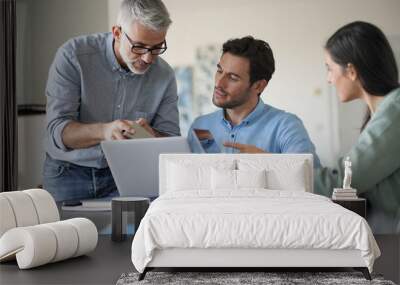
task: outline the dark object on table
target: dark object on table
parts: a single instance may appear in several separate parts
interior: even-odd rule
[[[112,241],[122,241],[126,239],[127,235],[127,226],[129,222],[129,214],[134,214],[134,225],[135,233],[139,225],[141,220],[144,216],[149,206],[150,202],[150,198],[134,197],[116,197],[112,199]]]

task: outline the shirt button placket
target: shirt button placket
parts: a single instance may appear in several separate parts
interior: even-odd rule
[[[235,143],[236,140],[236,136],[233,132],[232,134],[231,132],[230,137],[232,143]],[[235,148],[231,148],[231,153],[235,153],[235,151],[236,153]]]
[[[119,92],[117,94],[117,98],[116,103],[117,101],[115,112],[117,118],[119,119],[123,119],[122,116],[122,104],[121,102],[122,98],[122,94],[124,90],[123,87],[123,76],[120,76],[119,80],[118,78],[118,88]]]

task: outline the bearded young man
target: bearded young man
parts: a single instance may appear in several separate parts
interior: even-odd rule
[[[47,108],[46,158],[43,171],[44,181],[44,188],[52,194],[56,201],[94,198],[117,195],[117,189],[99,144],[104,140],[122,140],[132,135],[135,131],[132,125],[135,120],[155,136],[180,134],[177,102],[178,100],[176,82],[172,68],[158,56],[166,51],[167,47],[165,38],[171,22],[169,14],[161,0],[124,0],[121,4],[116,26],[112,26],[112,33],[95,34],[71,39],[59,48],[49,72],[49,76],[46,88]]]
[[[269,45],[264,41],[248,36],[243,38],[230,40],[223,44],[222,53],[215,76],[215,86],[212,100],[214,104],[222,109],[212,113],[198,117],[193,123],[188,135],[189,143],[194,146],[192,129],[197,133],[204,148],[207,152],[245,153],[310,153],[314,155],[314,167],[319,167],[320,163],[314,147],[302,122],[297,116],[264,103],[260,96],[263,91],[267,86],[275,70],[275,64],[273,54]]]

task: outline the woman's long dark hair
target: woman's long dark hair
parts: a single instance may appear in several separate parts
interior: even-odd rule
[[[376,26],[366,22],[357,21],[348,24],[336,31],[328,40],[325,46],[333,61],[345,68],[350,63],[354,66],[358,74],[362,86],[367,93],[377,96],[385,96],[391,91],[399,86],[398,79],[399,74],[393,51],[387,39],[381,30]],[[370,119],[370,113],[368,109],[361,131],[362,131]]]

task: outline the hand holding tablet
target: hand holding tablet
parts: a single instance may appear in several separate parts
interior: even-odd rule
[[[131,123],[133,130],[133,132],[128,132],[124,130],[122,132],[123,136],[128,139],[148,138],[152,138],[155,136],[151,134],[146,129],[135,121]]]

